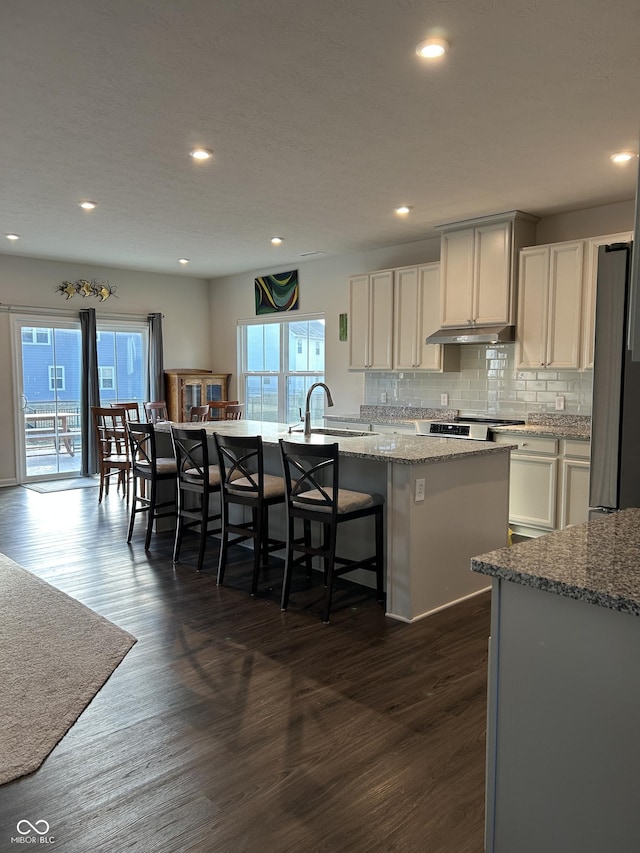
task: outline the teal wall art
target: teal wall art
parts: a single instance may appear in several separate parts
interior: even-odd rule
[[[299,306],[299,293],[298,270],[262,276],[255,279],[255,289],[256,315],[268,314],[278,312],[297,310]]]

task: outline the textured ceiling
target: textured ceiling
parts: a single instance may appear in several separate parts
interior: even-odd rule
[[[640,2],[634,0],[458,0],[90,0],[0,0],[0,234],[15,232],[22,236],[14,245],[3,239],[0,252],[205,277],[304,262],[303,254],[318,251],[330,256],[431,237],[435,224],[518,208],[539,216],[633,198],[637,166],[614,167],[607,158],[618,149],[638,150],[640,89]],[[429,65],[415,55],[416,42],[437,31],[451,42],[445,59]],[[196,165],[187,154],[196,143],[214,150],[214,160]],[[81,198],[97,200],[100,207],[88,215],[77,206]],[[391,211],[402,202],[413,206],[411,216],[401,220]],[[274,234],[286,238],[278,249],[268,242]],[[188,268],[178,267],[179,256],[192,259]]]

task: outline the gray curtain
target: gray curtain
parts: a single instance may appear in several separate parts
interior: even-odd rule
[[[100,406],[96,333],[96,313],[94,308],[80,309],[81,342],[82,354],[81,405],[82,455],[82,472],[84,476],[95,474],[98,468],[97,450],[91,414],[91,406]]]
[[[149,400],[153,402],[165,400],[165,390],[164,381],[162,323],[162,313],[153,313],[148,315],[149,339],[149,355],[148,359],[149,371]]]

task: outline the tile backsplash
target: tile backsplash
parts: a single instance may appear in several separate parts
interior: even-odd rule
[[[515,344],[482,344],[460,346],[460,371],[452,373],[434,373],[403,371],[385,372],[367,371],[365,375],[365,404],[374,405],[385,404],[397,406],[442,407],[441,394],[448,394],[447,408],[453,408],[467,413],[478,412],[526,418],[529,413],[556,412],[556,396],[564,397],[565,413],[591,415],[592,385],[592,370],[515,370]]]

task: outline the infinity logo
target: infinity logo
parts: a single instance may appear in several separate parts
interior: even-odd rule
[[[36,821],[34,825],[30,821],[22,819],[18,822],[16,826],[17,831],[22,835],[26,835],[32,831],[40,835],[44,835],[49,832],[50,824],[45,820]]]

